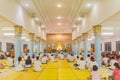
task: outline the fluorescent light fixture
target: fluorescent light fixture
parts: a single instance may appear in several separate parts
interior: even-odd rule
[[[12,28],[2,28],[1,30],[5,31],[10,30],[15,30]]]
[[[58,26],[59,24],[59,26],[63,24],[61,23],[57,23]]]
[[[26,39],[26,37],[22,36],[21,39]]]
[[[81,21],[82,19],[82,17],[79,17],[77,20]]]
[[[88,41],[92,41],[94,39],[87,39]]]
[[[13,33],[4,33],[5,36],[12,36],[16,34]]]
[[[59,8],[63,6],[60,4],[58,4],[57,7],[59,7]]]
[[[101,29],[106,30],[113,30],[113,28],[111,27],[104,27]]]
[[[90,7],[93,5],[89,3],[85,6]]]
[[[57,19],[62,19],[62,17],[60,16],[58,16]]]
[[[113,35],[115,33],[110,32],[112,33],[108,32],[110,33],[102,33],[102,35]]]

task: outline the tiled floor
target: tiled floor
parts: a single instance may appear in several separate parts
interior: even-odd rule
[[[42,67],[42,71],[40,72],[34,72],[32,68],[28,69],[27,71],[19,72],[13,71],[2,76],[0,76],[0,80],[87,80],[87,78],[90,74],[88,70],[75,70],[72,65],[73,65],[73,63],[69,63],[65,60],[57,60],[57,62],[48,62],[48,64],[43,64]]]

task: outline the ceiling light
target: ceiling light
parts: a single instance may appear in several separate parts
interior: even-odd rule
[[[58,16],[57,19],[62,19],[62,17]]]
[[[113,35],[115,33],[110,32],[112,33],[102,33],[102,35]]]
[[[85,6],[90,7],[93,5],[89,3]]]
[[[79,21],[82,20],[82,17],[79,17],[78,19]]]
[[[26,37],[21,37],[21,39],[26,39]]]
[[[87,39],[88,41],[92,41],[94,39]]]
[[[63,6],[60,4],[58,4],[57,7],[59,7],[59,8]]]
[[[4,33],[5,36],[12,36],[16,34],[13,33]]]
[[[106,30],[113,30],[113,28],[111,27],[104,27],[101,29]]]
[[[1,30],[5,31],[8,30],[15,30],[12,28],[2,28]]]
[[[59,24],[59,26],[63,24],[61,23],[57,23],[58,26]]]

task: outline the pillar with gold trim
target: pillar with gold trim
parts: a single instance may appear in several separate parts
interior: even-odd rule
[[[41,44],[43,44],[43,40],[41,38],[40,40],[40,52],[42,52],[43,45]]]
[[[80,52],[80,39],[82,38],[78,37],[77,41],[78,39],[78,55]]]
[[[83,40],[84,50],[84,59],[88,58],[87,57],[88,51],[88,44],[87,40],[88,36],[88,33],[83,33],[82,36],[83,36]]]
[[[75,52],[77,55],[78,47],[78,42],[76,38],[75,40]]]
[[[35,38],[37,39],[37,52],[39,55],[40,51],[40,37]]]
[[[15,60],[17,60],[19,56],[21,56],[22,55],[21,50],[21,38],[22,30],[22,26],[16,25],[14,26],[15,30]]]
[[[93,26],[93,27],[95,39],[95,52],[96,60],[100,67],[101,65],[101,25],[97,25]]]
[[[34,51],[34,33],[29,33],[29,39],[30,37],[29,46],[29,53],[31,57]]]

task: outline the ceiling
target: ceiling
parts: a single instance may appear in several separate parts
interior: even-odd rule
[[[45,28],[47,33],[72,33],[73,28],[74,29],[73,25],[77,23],[80,23],[80,19],[79,21],[78,18],[86,16],[89,12],[93,6],[90,5],[93,4],[94,4],[96,0],[18,0],[19,2],[23,7],[24,8],[34,17],[39,18],[39,23],[45,26],[43,27]]]

